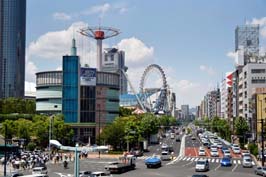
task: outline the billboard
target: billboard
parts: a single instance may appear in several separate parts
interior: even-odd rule
[[[85,86],[96,86],[96,72],[97,74],[96,68],[81,68],[80,73],[80,85]]]

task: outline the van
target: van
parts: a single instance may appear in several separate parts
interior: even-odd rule
[[[32,173],[33,175],[38,174],[47,174],[48,172],[46,167],[35,167],[32,169]]]
[[[162,161],[165,160],[171,160],[171,156],[169,151],[162,151],[161,155],[161,159]]]

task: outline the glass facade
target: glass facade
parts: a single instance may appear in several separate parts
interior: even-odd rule
[[[63,86],[62,111],[64,115],[64,119],[65,123],[78,123],[79,121],[79,68],[80,70],[79,61],[79,57],[77,56],[63,56]]]
[[[95,122],[95,108],[96,96],[95,98],[96,92],[96,87],[94,86],[81,86],[80,89],[80,121],[81,123],[86,122]]]
[[[15,97],[24,97],[25,68],[25,43],[26,21],[26,0],[0,0],[0,98]]]

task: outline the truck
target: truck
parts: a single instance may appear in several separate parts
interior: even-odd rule
[[[130,170],[134,170],[136,166],[136,157],[133,155],[124,155],[126,156],[119,157],[119,161],[109,163],[109,164],[105,166],[105,169],[111,173],[123,173]]]

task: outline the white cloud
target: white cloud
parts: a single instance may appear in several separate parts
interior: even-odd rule
[[[149,47],[142,41],[141,40],[134,37],[130,37],[132,38],[122,39],[117,45],[117,46],[120,50],[124,50],[125,52],[126,64],[129,66],[134,66],[134,67],[138,66],[142,66],[146,64],[151,64],[153,61],[154,48],[153,47]]]
[[[207,74],[212,75],[216,74],[216,73],[213,68],[205,65],[200,65],[200,70],[207,73]]]
[[[61,20],[66,21],[67,20],[71,20],[71,16],[65,13],[61,12],[57,12],[53,14],[53,18],[56,20]]]
[[[31,61],[26,61],[26,77],[27,81],[29,81],[34,82],[35,80],[35,75],[38,70],[37,66]]]
[[[129,9],[125,7],[121,7],[119,10],[119,13],[122,14],[126,13],[128,10]]]
[[[235,60],[235,59],[237,55],[237,53],[235,52],[229,52],[226,54],[227,56],[228,57]]]
[[[55,69],[58,71],[62,71],[62,66],[60,66]]]
[[[84,15],[99,14],[99,15],[102,19],[106,13],[111,10],[111,5],[108,3],[104,3],[106,4],[92,6],[92,7],[87,10],[84,11],[80,14]]]

